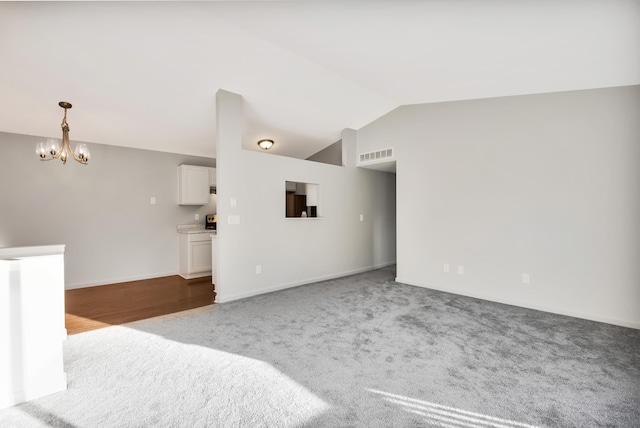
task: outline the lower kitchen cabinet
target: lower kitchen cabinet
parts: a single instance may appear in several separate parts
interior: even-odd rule
[[[203,232],[201,233],[181,233],[179,236],[179,275],[186,279],[208,276],[212,274],[212,250],[210,232]]]

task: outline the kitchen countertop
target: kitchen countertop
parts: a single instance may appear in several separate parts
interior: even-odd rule
[[[187,234],[204,233],[213,234],[217,234],[217,231],[212,229],[205,229],[204,225],[192,224],[185,225],[177,225],[177,233]]]

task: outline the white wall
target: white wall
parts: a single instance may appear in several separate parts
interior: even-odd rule
[[[342,142],[341,140],[334,143],[314,154],[306,158],[306,160],[324,163],[335,165],[342,165]]]
[[[640,119],[640,86],[614,88],[400,107],[358,131],[358,152],[394,147],[397,160],[397,275],[399,281],[481,298],[632,327],[640,328]],[[524,272],[531,276],[531,284],[525,286],[520,278]],[[451,273],[443,273],[443,264],[451,265]],[[457,266],[464,266],[464,275],[457,275]]]
[[[66,288],[71,288],[178,274],[178,236],[175,229],[178,224],[196,223],[194,213],[200,213],[200,223],[204,224],[204,214],[215,212],[215,203],[199,207],[177,206],[177,166],[182,163],[214,167],[215,159],[204,158],[88,143],[92,156],[89,165],[80,165],[70,159],[65,166],[59,161],[40,162],[35,154],[35,144],[42,138],[0,132],[0,145],[5,160],[0,167],[0,247],[30,246],[64,244],[66,248],[65,260]],[[151,196],[156,196],[157,205],[150,205]]]
[[[242,150],[242,97],[222,90],[217,93],[217,118],[218,250],[218,272],[215,281],[218,301],[222,302],[328,278],[340,276],[390,264],[395,261],[395,243],[387,231],[375,230],[378,225],[389,223],[389,212],[379,208],[391,203],[394,191],[391,174],[355,168],[355,131],[347,130],[343,133],[343,145],[348,148],[348,166],[343,167],[250,151]],[[285,219],[285,180],[319,184],[319,219]],[[229,215],[240,216],[240,224],[232,225],[227,222]],[[262,274],[256,274],[256,265],[262,266]],[[236,199],[237,207],[231,208],[231,198]],[[360,214],[364,214],[364,221],[360,222]]]

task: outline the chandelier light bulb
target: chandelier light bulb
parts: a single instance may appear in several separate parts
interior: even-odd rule
[[[36,146],[36,153],[41,159],[45,159],[47,155],[46,147],[44,142],[38,142]]]
[[[76,145],[76,147],[75,151],[76,155],[81,161],[86,162],[90,159],[90,154],[86,144],[82,143],[80,143]]]
[[[48,150],[51,155],[51,156],[55,156],[59,153],[60,149],[60,146],[58,140],[54,139],[48,139],[47,144],[48,142]]]

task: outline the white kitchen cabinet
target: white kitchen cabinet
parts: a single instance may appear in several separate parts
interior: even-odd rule
[[[208,276],[212,274],[212,257],[211,232],[207,232],[198,233],[181,233],[179,236],[179,275],[186,279]]]
[[[178,168],[178,205],[204,205],[209,203],[210,199],[210,170],[213,168],[189,165],[180,165]]]

